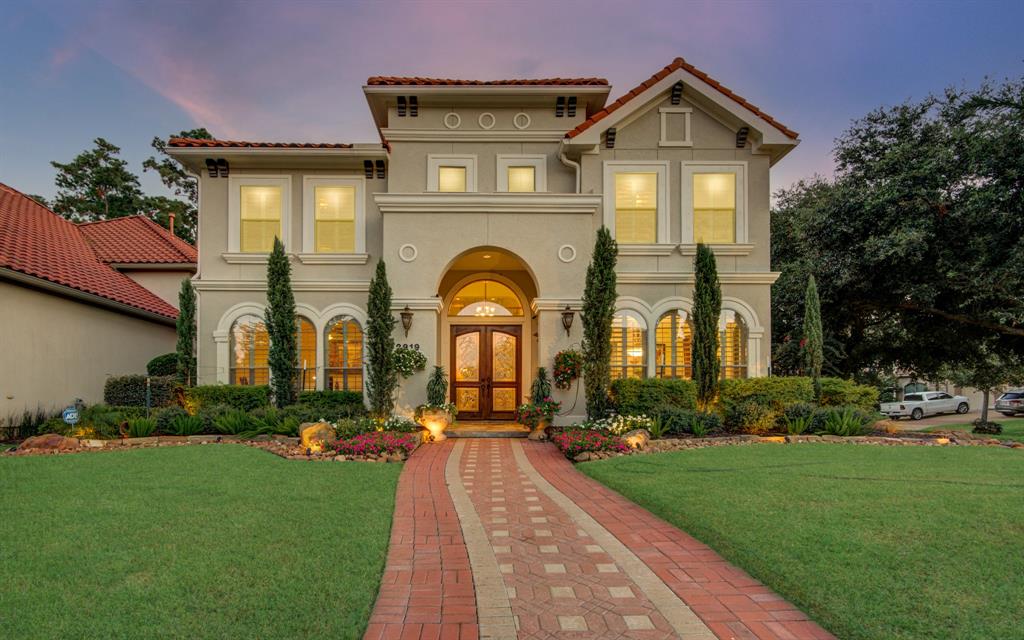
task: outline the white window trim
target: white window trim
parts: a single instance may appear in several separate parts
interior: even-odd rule
[[[512,167],[529,166],[533,167],[535,172],[535,187],[534,192],[540,193],[547,192],[547,174],[546,167],[547,155],[525,155],[497,154],[496,160],[497,192],[508,192],[508,169]]]
[[[291,176],[285,175],[242,175],[229,175],[228,182],[228,255],[241,256],[264,256],[270,254],[254,253],[242,253],[240,247],[240,186],[276,186],[281,188],[282,198],[281,224],[282,232],[281,240],[287,253],[291,248],[291,209],[292,205],[291,194]]]
[[[681,184],[682,245],[695,245],[694,235],[693,174],[706,172],[723,173],[733,173],[736,177],[736,218],[735,243],[710,245],[713,247],[730,247],[736,245],[745,245],[749,242],[748,229],[748,208],[747,161],[682,161]]]
[[[366,264],[365,178],[361,176],[325,175],[310,175],[303,177],[303,234],[302,253],[298,256],[303,263],[326,264]],[[315,251],[315,189],[319,186],[355,186],[355,240],[354,251],[350,253],[319,253]]]
[[[692,138],[691,120],[692,108],[682,107],[664,107],[659,109],[660,119],[660,134],[659,147],[693,147]],[[684,135],[683,140],[670,140],[668,137],[668,116],[679,114],[683,115]]]
[[[616,234],[615,225],[615,199],[614,176],[618,173],[629,173],[633,172],[646,173],[657,172],[658,189],[657,202],[657,226],[656,235],[657,245],[669,244],[669,232],[670,213],[668,183],[669,161],[650,161],[646,162],[630,161],[604,161],[603,166],[603,221],[614,239]],[[626,247],[648,247],[653,249],[656,245],[639,245],[621,244],[619,248]]]
[[[466,192],[477,192],[477,173],[476,169],[477,161],[477,155],[455,154],[429,154],[427,164],[427,192],[438,192],[439,172],[440,167],[464,167],[466,171]]]

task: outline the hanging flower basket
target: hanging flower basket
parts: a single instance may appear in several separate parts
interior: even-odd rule
[[[573,382],[580,377],[582,371],[583,357],[579,351],[573,349],[569,349],[558,352],[554,359],[553,376],[555,387],[562,390],[570,389]]]

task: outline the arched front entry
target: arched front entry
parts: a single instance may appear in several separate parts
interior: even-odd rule
[[[441,319],[441,360],[449,371],[450,399],[458,406],[460,420],[513,420],[516,408],[528,392],[532,378],[529,374],[535,355],[534,331],[530,303],[535,296],[536,288],[531,275],[520,259],[509,252],[493,248],[478,248],[454,260],[442,282],[441,289],[444,302]]]

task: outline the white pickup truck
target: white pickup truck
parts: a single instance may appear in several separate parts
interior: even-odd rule
[[[970,410],[968,398],[961,396],[953,396],[944,392],[931,391],[906,394],[902,401],[897,402],[881,403],[880,412],[891,418],[896,419],[907,416],[914,420],[919,420],[926,416],[944,413],[951,413],[966,414]]]

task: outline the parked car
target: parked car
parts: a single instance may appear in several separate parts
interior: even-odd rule
[[[914,420],[919,420],[926,416],[948,413],[966,414],[970,409],[968,398],[961,396],[953,396],[944,392],[931,391],[907,394],[902,401],[885,403],[880,404],[880,411],[889,417],[896,419],[907,416]]]
[[[996,411],[1006,416],[1013,416],[1017,414],[1024,414],[1024,390],[1011,390],[1001,394],[995,403],[995,407]]]

